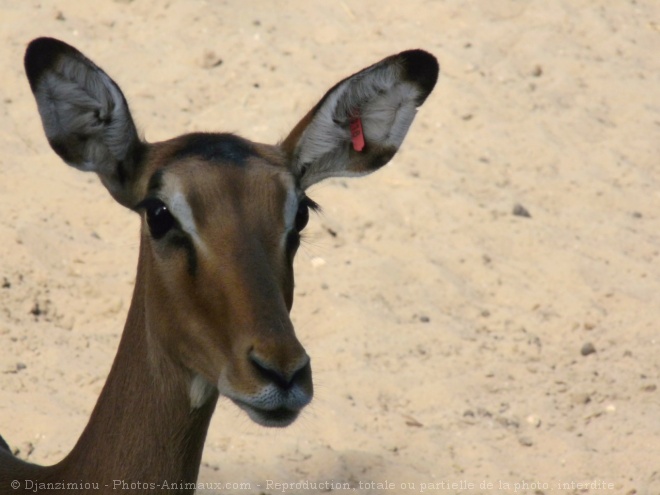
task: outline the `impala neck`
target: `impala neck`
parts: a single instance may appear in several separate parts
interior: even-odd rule
[[[218,397],[217,392],[199,408],[192,409],[190,398],[190,373],[165,358],[154,359],[154,353],[148,354],[147,330],[145,322],[144,271],[143,256],[140,256],[136,286],[127,320],[116,357],[105,385],[85,429],[71,453],[60,463],[45,470],[47,477],[57,481],[68,480],[98,482],[101,494],[105,491],[116,493],[124,490],[134,493],[146,488],[145,492],[154,492],[153,488],[135,485],[155,482],[159,487],[164,481],[178,483],[194,483],[197,479],[205,437]],[[192,489],[167,491],[173,493],[193,493]]]

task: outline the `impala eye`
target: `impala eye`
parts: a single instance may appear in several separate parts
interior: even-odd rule
[[[309,219],[309,210],[311,209],[316,211],[319,208],[317,204],[309,198],[305,196],[299,203],[294,225],[296,231],[299,233],[307,226]]]
[[[295,219],[295,231],[300,232],[305,228],[308,223],[309,219],[309,206],[303,201],[299,204]]]
[[[147,222],[152,236],[156,241],[166,235],[175,225],[176,221],[165,204],[160,199],[149,199],[144,201],[141,206],[145,209]]]

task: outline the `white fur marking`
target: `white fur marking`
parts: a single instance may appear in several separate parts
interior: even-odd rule
[[[204,405],[210,397],[214,388],[205,378],[198,374],[195,374],[190,385],[190,392],[191,408],[196,409]]]
[[[299,201],[295,187],[292,182],[288,187],[287,196],[284,208],[284,223],[285,227],[281,242],[282,250],[286,249],[287,240],[288,234],[294,229]]]
[[[165,184],[163,191],[166,199],[166,203],[170,209],[173,215],[179,222],[182,229],[190,235],[196,245],[203,253],[207,252],[207,248],[198,231],[194,218],[193,212],[182,191],[180,180],[175,176],[170,176],[166,175]]]

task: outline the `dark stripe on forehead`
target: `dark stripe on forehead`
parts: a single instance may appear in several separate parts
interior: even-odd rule
[[[147,198],[160,190],[163,184],[164,169],[159,169],[150,177],[147,188]],[[145,204],[145,200],[142,201],[131,208],[136,211],[141,209]]]
[[[159,169],[152,175],[149,181],[148,186],[148,192],[152,192],[160,190],[163,184],[164,169]]]
[[[181,139],[182,145],[174,154],[174,159],[180,159],[188,157],[198,157],[210,161],[217,161],[228,162],[235,165],[242,166],[248,158],[257,154],[249,141],[232,134],[194,133],[185,136]]]

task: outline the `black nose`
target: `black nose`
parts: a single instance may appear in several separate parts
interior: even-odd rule
[[[311,381],[311,366],[309,357],[307,356],[296,366],[289,370],[284,370],[268,362],[253,352],[250,352],[249,359],[257,373],[266,381],[274,384],[283,390],[288,390],[298,384],[300,385],[307,382]]]

